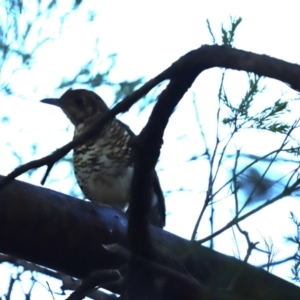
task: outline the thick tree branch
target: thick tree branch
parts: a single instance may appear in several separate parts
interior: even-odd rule
[[[152,242],[150,237],[148,217],[150,212],[152,195],[152,184],[154,168],[159,157],[164,131],[171,115],[174,109],[180,100],[191,85],[197,76],[196,72],[191,72],[186,76],[172,79],[165,90],[160,96],[155,106],[147,124],[140,134],[138,135],[132,143],[135,149],[135,156],[134,161],[135,165],[131,188],[132,194],[130,205],[130,214],[128,228],[128,233],[132,257],[130,268],[130,273],[127,277],[133,276],[132,273],[138,272],[139,264],[135,263],[139,256],[146,257],[151,260],[153,255]],[[137,285],[134,281],[130,284]],[[132,299],[131,294],[127,297]],[[150,283],[148,289],[151,289]],[[128,282],[131,279],[127,278]],[[139,296],[144,298],[144,295]]]
[[[12,255],[33,262],[78,278],[84,278],[96,270],[118,269],[128,262],[124,256],[108,251],[106,245],[117,244],[129,251],[127,236],[127,221],[125,215],[107,207],[96,205],[67,196],[63,194],[14,180],[11,184],[0,191],[0,252]],[[182,265],[187,272],[201,284],[217,290],[227,289],[231,281],[240,269],[243,262],[198,245],[192,244],[188,241],[157,228],[151,226],[150,231],[153,241],[167,256],[174,257],[178,260],[177,264]],[[300,289],[293,285],[264,271],[247,264],[244,271],[237,280],[232,293],[238,297],[257,299],[288,300],[300,299]],[[180,290],[180,284],[172,285],[172,278],[168,278],[163,286],[165,293],[173,291],[175,285]],[[169,263],[160,261],[156,262],[172,269],[173,268]]]

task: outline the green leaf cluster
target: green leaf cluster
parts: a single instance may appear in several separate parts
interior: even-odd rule
[[[236,131],[242,128],[254,128],[260,130],[265,130],[273,132],[281,133],[286,134],[290,127],[288,124],[278,121],[278,118],[285,113],[289,111],[288,106],[288,101],[283,100],[279,99],[275,101],[274,105],[268,107],[264,109],[260,112],[253,115],[251,115],[250,110],[252,106],[256,96],[260,93],[264,91],[265,88],[260,88],[259,85],[261,79],[258,75],[254,75],[248,74],[249,80],[249,87],[245,94],[245,95],[237,106],[232,105],[224,90],[221,96],[222,102],[230,109],[229,116],[222,120],[223,124],[233,126]]]

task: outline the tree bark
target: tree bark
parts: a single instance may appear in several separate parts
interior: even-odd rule
[[[15,180],[0,191],[0,251],[64,273],[82,279],[97,270],[118,269],[127,263],[127,259],[117,251],[109,251],[109,245],[115,244],[128,251],[127,230],[127,216],[107,206],[96,205],[44,188],[43,188]],[[233,289],[229,292],[238,297],[252,299],[292,300],[300,299],[300,289],[296,286],[262,270],[233,258],[188,241],[155,227],[151,227],[150,231],[152,242],[166,254],[166,260],[158,259],[157,263],[169,268],[191,275],[200,284],[210,289],[225,293],[238,273],[243,270],[235,282]],[[170,286],[170,282],[180,281],[180,277],[165,280],[165,291],[176,291],[177,295],[185,292],[180,289],[180,284]],[[168,262],[170,257],[176,257],[173,266]],[[178,264],[184,268],[177,268]]]

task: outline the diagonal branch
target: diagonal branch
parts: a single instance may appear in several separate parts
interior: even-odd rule
[[[258,75],[277,79],[288,84],[294,89],[300,91],[300,65],[290,63],[264,55],[260,55],[232,48],[229,46],[205,45],[188,53],[180,58],[167,69],[149,81],[139,89],[127,96],[111,110],[93,124],[81,135],[69,143],[57,150],[52,154],[41,159],[30,162],[17,168],[3,179],[0,181],[0,189],[15,178],[28,170],[47,165],[49,169],[57,161],[68,153],[73,148],[81,144],[91,136],[93,135],[93,131],[102,127],[118,113],[125,112],[136,102],[142,97],[146,95],[151,89],[161,82],[168,79],[176,78],[184,80],[185,77],[195,73],[199,74],[204,70],[216,67],[228,68],[243,71],[256,73]]]
[[[119,103],[112,109],[110,110],[97,120],[86,130],[72,141],[60,148],[55,151],[51,154],[40,159],[32,161],[17,168],[5,177],[0,181],[0,189],[7,185],[10,182],[18,176],[32,169],[38,168],[47,164],[48,168],[45,175],[46,175],[47,175],[52,167],[57,161],[63,157],[71,150],[77,146],[83,143],[93,135],[93,133],[102,128],[110,120],[115,117],[118,113],[125,112],[136,102],[145,95],[154,87],[159,83],[166,79],[167,79],[167,70],[166,70],[148,82],[139,89],[127,96]],[[44,177],[42,183],[44,183],[45,177]]]

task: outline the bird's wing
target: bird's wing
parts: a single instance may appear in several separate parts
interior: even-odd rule
[[[155,225],[161,227],[161,228],[165,226],[165,216],[166,212],[165,203],[165,199],[161,187],[157,173],[154,169],[152,175],[153,179],[153,190],[157,198],[157,202],[154,207],[152,207],[150,214],[150,223]],[[129,126],[117,119],[117,122],[123,127],[124,127],[131,137],[135,137],[136,136]]]
[[[128,125],[124,123],[117,119],[116,119],[119,124],[123,127],[124,127],[127,132],[128,132],[130,136],[134,137],[136,136],[134,132],[132,131]]]
[[[165,199],[161,187],[158,176],[156,171],[154,169],[153,174],[153,190],[157,197],[157,202],[150,213],[150,222],[162,228],[165,226],[165,218],[166,212],[165,203]]]

